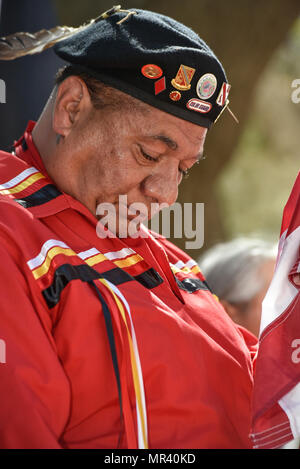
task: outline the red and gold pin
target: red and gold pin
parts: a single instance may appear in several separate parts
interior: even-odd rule
[[[171,80],[173,87],[181,91],[185,91],[190,89],[191,88],[191,84],[190,83],[192,79],[195,72],[195,69],[187,66],[185,65],[180,65],[179,69],[177,73],[176,77]]]
[[[161,77],[163,73],[162,69],[158,66],[154,64],[147,64],[142,67],[141,72],[146,78],[155,79],[159,78]]]
[[[231,87],[232,86],[225,82],[224,81],[221,88],[217,99],[216,102],[219,106],[224,106],[228,98],[229,92]]]
[[[179,101],[181,98],[181,93],[178,91],[173,91],[171,92],[170,92],[169,96],[171,100],[175,101]]]
[[[166,89],[166,83],[165,76],[164,76],[158,80],[154,83],[155,95],[156,95],[162,92]]]

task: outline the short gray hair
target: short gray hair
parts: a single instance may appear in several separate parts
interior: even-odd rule
[[[227,242],[221,243],[208,250],[198,261],[199,266],[203,273],[209,286],[212,290],[220,299],[225,300],[232,304],[243,303],[249,302],[264,286],[264,282],[258,272],[262,264],[268,260],[276,259],[277,250],[277,246],[267,241],[261,239],[247,238],[237,238]]]
[[[110,87],[94,77],[90,74],[82,69],[79,65],[67,65],[58,70],[55,79],[55,87],[57,88],[63,81],[71,76],[76,76],[82,79],[86,85],[93,105],[96,110],[101,110],[109,108],[108,110],[120,112],[121,110],[146,113],[149,109],[149,106],[145,103],[115,88]]]

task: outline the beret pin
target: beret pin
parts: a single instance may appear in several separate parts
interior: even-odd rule
[[[13,60],[23,56],[35,54],[54,46],[54,52],[69,64],[75,65],[82,70],[108,85],[118,89],[146,103],[178,117],[208,128],[216,122],[226,108],[237,123],[238,121],[228,106],[230,86],[221,63],[210,48],[193,30],[166,16],[148,11],[136,9],[124,10],[119,5],[111,8],[92,20],[78,27],[58,26],[48,30],[43,29],[35,33],[21,32],[0,38],[0,60]]]

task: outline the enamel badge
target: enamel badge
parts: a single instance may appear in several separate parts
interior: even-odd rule
[[[163,77],[156,81],[154,85],[155,91],[155,95],[159,94],[160,93],[166,89],[166,81],[164,75]]]
[[[215,76],[213,74],[207,73],[200,78],[196,86],[196,92],[200,99],[204,99],[205,100],[210,98],[214,93],[217,87],[217,80]]]
[[[192,79],[195,72],[195,69],[187,66],[185,65],[180,65],[180,67],[177,73],[176,77],[171,80],[171,85],[172,83],[173,87],[181,91],[185,91],[190,89],[191,88],[191,84],[190,83]]]
[[[192,98],[187,102],[186,107],[191,110],[202,113],[206,113],[210,111],[212,107],[212,104],[198,99],[196,98]]]
[[[163,73],[162,69],[158,66],[154,64],[146,64],[148,65],[144,65],[141,70],[142,74],[147,78],[154,79],[160,78],[161,77]]]
[[[224,82],[222,86],[218,96],[216,102],[219,106],[224,106],[227,100],[231,86],[228,83]]]
[[[178,91],[173,91],[171,92],[170,92],[169,96],[171,100],[176,101],[180,100],[181,98],[181,93]]]

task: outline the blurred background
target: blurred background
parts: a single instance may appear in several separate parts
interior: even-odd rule
[[[179,0],[123,0],[122,8],[143,8],[169,15],[191,27],[208,43],[223,63],[232,88],[230,94],[230,107],[240,121],[237,125],[228,112],[224,113],[208,135],[205,151],[206,159],[196,166],[180,188],[180,202],[205,202],[205,239],[202,251],[193,250],[189,253],[194,259],[214,244],[239,236],[256,236],[277,242],[279,233],[283,208],[286,202],[299,169],[299,133],[300,105],[291,100],[293,80],[300,79],[300,0],[213,0],[190,0],[186,2]],[[6,82],[6,103],[0,103],[0,148],[8,150],[13,142],[22,134],[28,121],[37,119],[52,88],[55,72],[62,64],[51,49],[41,54],[12,61],[0,63],[0,78]],[[77,26],[98,15],[113,5],[112,0],[42,0],[0,0],[0,36],[22,31],[34,32],[59,25]],[[176,244],[184,248],[185,240],[175,239]]]

